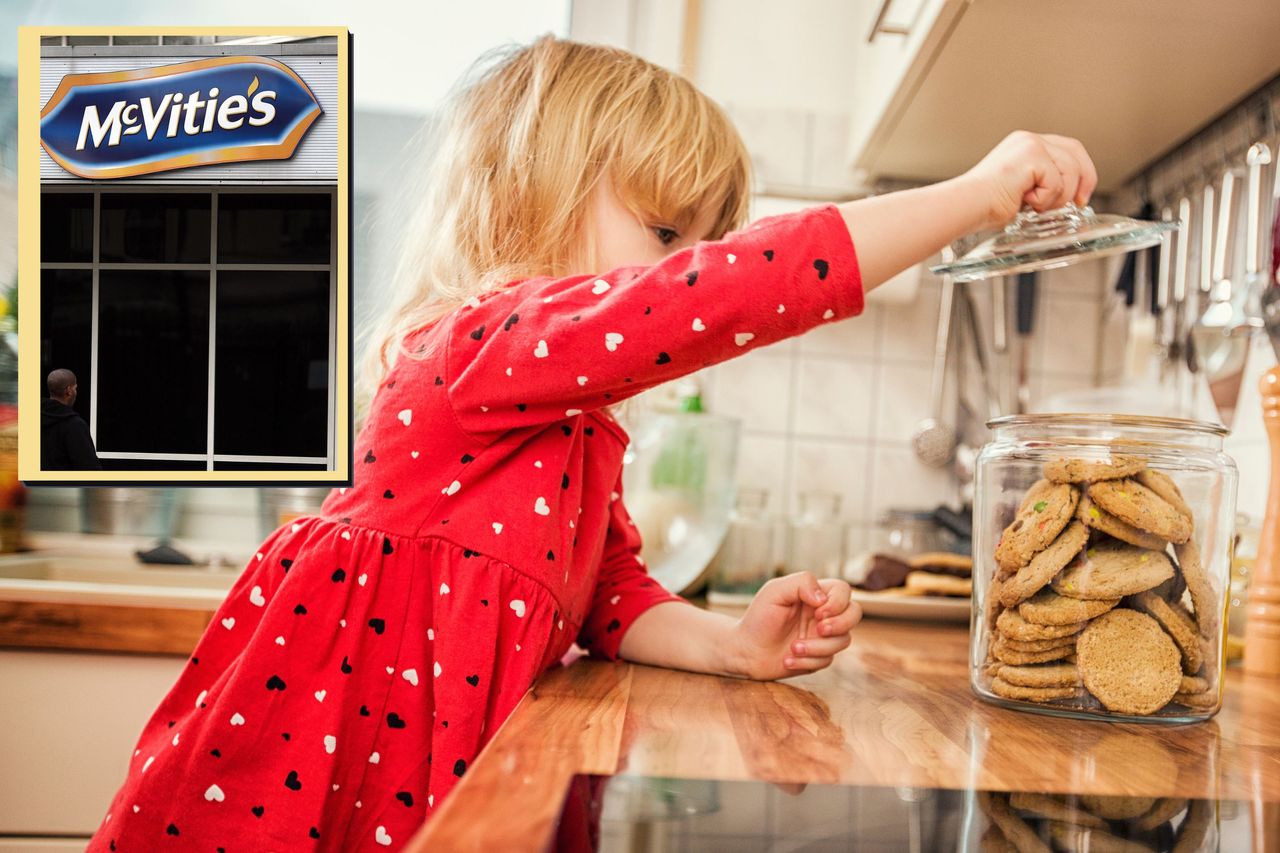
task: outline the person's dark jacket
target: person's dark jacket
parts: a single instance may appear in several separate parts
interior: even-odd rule
[[[87,423],[74,409],[52,398],[43,398],[42,406],[41,470],[102,470]]]

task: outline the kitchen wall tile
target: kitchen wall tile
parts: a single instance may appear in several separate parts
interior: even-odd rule
[[[859,316],[821,325],[795,339],[796,351],[803,356],[815,355],[837,357],[860,361],[872,360],[878,356],[883,314],[886,309],[878,306],[867,306]]]
[[[949,469],[932,468],[921,463],[910,448],[905,446],[877,445],[873,454],[871,478],[872,488],[869,498],[870,519],[879,518],[885,510],[892,508],[915,509],[931,509],[942,503],[956,504],[957,487]]]
[[[1097,356],[1099,341],[1100,310],[1097,301],[1057,292],[1042,292],[1035,326],[1040,332],[1034,336],[1032,367],[1037,371],[1093,378],[1097,372]]]
[[[875,394],[874,384],[876,377],[870,363],[855,363],[827,358],[801,357],[796,363],[794,430],[797,435],[863,439],[871,439]]]
[[[765,184],[798,187],[804,184],[806,173],[805,152],[809,151],[809,135],[812,131],[811,113],[801,110],[749,108],[726,103],[725,107],[750,152],[757,179]]]
[[[931,415],[930,390],[933,372],[931,367],[923,365],[908,365],[883,362],[878,365],[877,399],[874,431],[877,441],[889,444],[908,445],[919,422]],[[947,383],[944,392],[944,416],[949,419],[953,410],[949,402],[954,399],[955,384],[954,380]]]
[[[847,519],[866,519],[867,480],[866,475],[868,445],[854,442],[798,438],[793,439],[790,472],[790,495],[785,511],[792,514],[799,509],[799,493],[812,490],[834,492],[841,496],[840,516]]]
[[[714,375],[708,398],[704,401],[710,411],[743,419],[753,429],[782,431],[789,428],[791,415],[793,382],[791,360],[766,356],[759,352],[751,352],[715,366],[711,370]]]
[[[761,434],[747,430],[740,437],[738,453],[737,482],[739,489],[746,488],[766,489],[769,495],[767,510],[771,512],[785,511],[787,499],[787,479],[789,460],[789,443],[785,435]]]
[[[849,168],[848,147],[849,113],[815,112],[812,119],[813,124],[810,153],[808,160],[807,184],[812,187],[829,190],[847,190],[853,186],[854,180]]]
[[[932,361],[934,350],[934,340],[938,319],[940,286],[934,276],[923,276],[915,302],[905,305],[888,305],[883,307],[880,355],[882,359],[899,363],[928,364]]]

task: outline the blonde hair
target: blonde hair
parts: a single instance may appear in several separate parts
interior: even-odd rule
[[[526,46],[499,48],[480,59],[450,100],[418,207],[401,232],[399,253],[385,309],[373,318],[357,388],[357,422],[397,356],[422,357],[402,347],[404,336],[436,321],[474,295],[529,277],[605,272],[594,268],[593,236],[585,213],[599,180],[608,179],[622,203],[635,213],[681,230],[709,207],[717,213],[707,238],[716,239],[746,223],[751,169],[746,148],[725,113],[688,80],[621,49],[564,40],[547,35]]]

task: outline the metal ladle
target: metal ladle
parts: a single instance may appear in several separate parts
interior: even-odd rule
[[[955,429],[943,422],[943,409],[946,373],[950,344],[950,327],[953,311],[955,283],[950,275],[943,275],[941,285],[940,305],[930,392],[931,404],[931,414],[917,425],[911,440],[914,451],[923,464],[936,468],[943,468],[951,462],[957,445],[957,435]],[[944,263],[954,262],[954,253],[949,247],[943,249],[942,255]]]

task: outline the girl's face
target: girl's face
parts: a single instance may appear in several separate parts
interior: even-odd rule
[[[594,194],[591,213],[596,242],[596,254],[600,268],[589,272],[597,273],[625,266],[649,266],[657,263],[671,253],[705,239],[714,223],[714,210],[703,210],[683,233],[678,233],[673,225],[658,221],[648,221],[631,212],[618,198],[608,180],[601,180]]]

